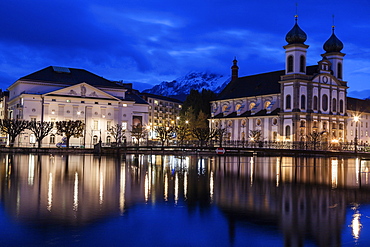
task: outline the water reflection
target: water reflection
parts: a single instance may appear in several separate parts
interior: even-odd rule
[[[302,246],[309,243],[321,246],[341,246],[343,239],[360,242],[366,225],[362,221],[363,215],[360,211],[361,206],[370,204],[370,190],[369,173],[370,161],[337,157],[226,157],[219,157],[143,155],[129,156],[125,159],[107,156],[99,157],[91,155],[7,155],[0,155],[0,172],[1,200],[8,214],[16,220],[32,225],[50,225],[83,226],[111,216],[122,216],[136,205],[185,205],[190,213],[200,207],[203,211],[215,205],[220,211],[228,229],[226,233],[229,243],[234,243],[245,236],[239,233],[247,228],[245,224],[273,227],[281,236],[281,242],[287,246]],[[346,221],[347,214],[350,214],[350,222]],[[351,232],[346,236],[346,226]]]

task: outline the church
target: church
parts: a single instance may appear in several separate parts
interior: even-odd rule
[[[228,141],[249,141],[251,131],[260,131],[262,141],[282,141],[286,142],[309,141],[308,136],[314,132],[322,133],[322,141],[333,142],[355,142],[357,137],[358,144],[367,144],[369,140],[370,101],[347,97],[348,84],[343,78],[344,60],[345,54],[341,52],[345,45],[336,37],[333,26],[331,37],[323,44],[324,51],[317,65],[306,66],[308,44],[304,44],[307,39],[306,33],[300,28],[296,17],[294,26],[286,35],[285,39],[287,43],[283,48],[285,49],[285,68],[282,70],[247,76],[239,77],[239,67],[235,58],[231,70],[232,78],[230,82],[211,104],[211,111],[210,128],[222,128],[226,131],[225,136]]]

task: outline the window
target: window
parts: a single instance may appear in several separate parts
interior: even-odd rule
[[[96,104],[100,104],[98,102],[94,102]]]
[[[111,127],[111,121],[107,121],[107,129],[108,131]]]
[[[285,129],[286,137],[286,139],[290,139],[290,127],[288,124]]]
[[[333,102],[333,104],[332,109],[333,107],[333,112],[336,112],[337,110],[337,105],[336,107],[337,103],[337,101],[334,97]]]
[[[124,104],[121,106],[126,107],[127,107],[127,104]]]
[[[31,117],[31,121],[36,121],[36,118],[35,117]]]
[[[106,141],[108,144],[111,143],[111,137],[109,136],[107,136]]]
[[[262,122],[261,119],[257,119],[256,124],[258,125],[256,126],[261,126]]]
[[[122,122],[122,129],[125,130],[127,129],[127,122]]]
[[[314,96],[313,104],[313,108],[314,110],[318,110],[318,97],[316,96]]]
[[[96,135],[94,135],[93,138],[93,144],[97,144],[98,140],[98,136]]]
[[[235,106],[235,110],[238,111],[240,109],[241,105],[242,104],[238,104]]]
[[[50,141],[49,139],[50,144],[55,144],[55,135],[53,134],[50,135]]]
[[[70,103],[72,101],[68,99],[68,100],[65,101],[68,103]]]
[[[274,126],[277,125],[278,121],[277,118],[274,118],[272,121],[272,123]]]
[[[305,95],[301,95],[301,109],[304,110],[306,109],[306,96]]]
[[[322,98],[322,107],[323,111],[327,111],[328,109],[328,97],[325,93]]]
[[[93,122],[93,128],[94,130],[98,130],[98,122],[99,121],[95,120]]]
[[[293,56],[292,55],[288,57],[287,66],[287,72],[293,72]]]
[[[56,99],[52,99],[52,101],[56,101]]]
[[[256,105],[253,101],[251,104],[250,102],[249,109],[250,110],[252,110],[255,106]]]
[[[291,109],[291,95],[287,95],[286,98],[286,109]]]
[[[81,101],[81,103],[85,103],[85,101]]]
[[[302,120],[300,122],[300,127],[305,127],[305,122],[306,121]]]
[[[340,113],[343,113],[344,111],[344,104],[343,100],[340,100],[340,106],[339,104],[340,109]]]
[[[343,64],[339,63],[337,65],[338,78],[341,79],[342,79],[342,65]]]
[[[112,105],[112,103],[108,103],[108,105]]]
[[[304,74],[305,70],[305,58],[302,54],[300,57],[300,72],[303,72]]]

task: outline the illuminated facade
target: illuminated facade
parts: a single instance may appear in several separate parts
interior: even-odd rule
[[[140,93],[141,97],[148,102],[149,106],[148,123],[149,138],[156,138],[155,128],[159,126],[174,126],[178,124],[180,112],[182,108],[182,101],[176,99],[163,96],[155,95],[147,93]]]
[[[115,141],[108,131],[114,124],[122,124],[126,130],[126,136],[127,140],[131,140],[129,131],[132,125],[142,124],[146,125],[148,121],[148,109],[149,105],[136,94],[127,94],[127,89],[121,84],[110,81],[85,70],[69,68],[50,66],[19,79],[8,88],[9,94],[8,110],[10,118],[18,119],[54,122],[68,120],[82,120],[85,124],[85,132],[83,137],[79,138],[71,138],[70,145],[91,147],[101,140],[108,143]],[[21,146],[26,146],[33,145],[36,141],[33,135],[28,131],[26,131],[18,136],[16,145]],[[56,135],[56,128],[51,135],[43,139],[42,147],[55,147],[55,144],[61,141],[62,136]]]
[[[248,140],[248,136],[251,130],[261,130],[263,141],[306,141],[308,135],[314,132],[323,132],[323,141],[333,141],[346,142],[354,141],[357,135],[359,143],[370,141],[369,137],[370,105],[365,101],[347,97],[347,83],[343,77],[343,63],[345,54],[341,52],[343,44],[334,33],[334,28],[331,36],[323,45],[325,52],[316,66],[306,66],[307,50],[309,46],[305,44],[307,36],[300,28],[296,20],[294,27],[286,34],[286,40],[288,44],[284,46],[285,52],[285,70],[242,77],[238,76],[237,60],[233,60],[232,73],[232,80],[218,96],[216,100],[211,102],[211,111],[210,128],[226,128],[226,140]],[[357,124],[353,124],[355,119],[359,120]],[[360,120],[354,117],[360,114]]]

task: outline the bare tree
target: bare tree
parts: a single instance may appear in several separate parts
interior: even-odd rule
[[[217,131],[218,130],[208,128],[193,128],[191,133],[193,137],[200,141],[200,145],[201,147],[205,144],[216,135]]]
[[[171,126],[167,127],[161,126],[157,126],[155,129],[156,133],[157,133],[160,140],[161,140],[162,146],[163,147],[165,143],[166,141],[168,146],[168,140],[175,138],[175,127]]]
[[[29,124],[29,121],[25,120],[7,119],[0,119],[0,128],[2,133],[9,135],[9,146],[12,147],[14,146],[15,138],[23,131],[28,128]]]
[[[140,138],[141,139],[142,139],[146,137],[147,133],[147,131],[145,127],[144,127],[140,124],[136,125],[133,125],[131,130],[130,132],[132,137],[137,140],[137,144],[139,145]]]
[[[261,130],[250,130],[249,137],[252,142],[256,142],[257,143],[261,141],[262,137],[262,135]]]
[[[67,149],[69,146],[69,142],[71,137],[73,137],[78,138],[83,136],[83,133],[85,125],[81,120],[77,120],[73,121],[69,120],[70,121],[60,121],[56,122],[57,134],[60,135],[65,136],[66,138],[66,143]]]
[[[318,132],[314,131],[310,133],[307,136],[308,140],[309,139],[313,146],[313,150],[316,150],[317,145],[321,142],[322,137],[325,132],[326,131]]]
[[[52,122],[38,121],[30,121],[29,124],[28,128],[35,136],[36,140],[38,143],[38,149],[39,147],[40,149],[42,140],[48,135],[50,134],[53,128],[53,124]]]
[[[123,124],[117,124],[113,126],[107,131],[113,136],[113,137],[118,144],[118,145],[121,144],[123,138],[125,134],[125,130],[122,125]]]
[[[176,136],[180,143],[181,144],[183,144],[183,141],[190,135],[190,131],[188,127],[189,126],[183,125],[179,126],[177,126],[175,130],[176,132]]]

